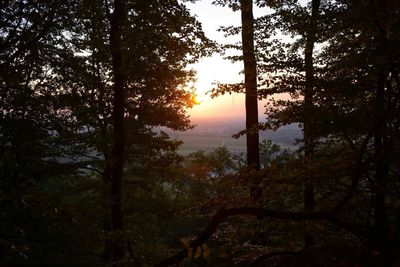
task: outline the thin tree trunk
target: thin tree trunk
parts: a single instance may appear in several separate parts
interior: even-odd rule
[[[306,39],[305,56],[305,77],[306,75],[304,94],[304,139],[305,161],[308,161],[313,154],[314,148],[314,140],[312,116],[313,112],[313,97],[314,77],[313,54],[314,46],[316,39],[316,29],[319,12],[320,0],[312,0],[312,6],[311,17]],[[312,177],[307,177],[304,186],[304,208],[305,212],[314,212],[314,188],[312,180]],[[305,246],[307,247],[315,244],[314,236],[306,231],[305,234]]]
[[[102,205],[104,210],[107,211],[107,216],[110,207],[109,203],[110,197],[110,187],[111,173],[111,169],[107,166],[106,166],[102,174],[103,184],[103,191],[102,189],[103,197],[103,201]],[[113,249],[113,245],[112,241],[108,238],[106,238],[104,242],[104,249],[102,257],[103,255],[104,262],[109,263],[112,261],[113,257],[112,253]],[[110,219],[108,216],[103,219],[103,230],[107,233],[111,232],[111,224]]]
[[[386,121],[385,117],[380,124],[375,128],[374,136],[375,175],[374,176],[375,188],[374,211],[374,230],[376,246],[381,249],[385,249],[388,244],[389,230],[389,223],[385,205],[386,191],[386,180],[389,172],[389,168],[390,149],[386,132]],[[390,6],[388,1],[371,1],[373,10],[375,14],[375,24],[377,28],[378,36],[380,43],[377,48],[381,51],[388,51],[388,34],[385,27],[386,21]],[[388,65],[383,65],[382,62],[377,62],[377,85],[375,99],[375,113],[377,118],[382,117],[385,113],[385,92],[386,74],[385,69]],[[390,58],[387,62],[391,62]]]
[[[259,134],[257,129],[258,123],[258,110],[257,87],[257,71],[254,47],[254,31],[253,4],[252,0],[241,0],[242,39],[245,82],[245,96],[246,118],[246,129],[247,163],[248,167],[256,170],[260,170],[259,143]],[[259,186],[260,182],[260,178],[254,176],[250,190],[250,196],[255,201],[261,201],[262,192]]]
[[[376,240],[379,246],[383,246],[386,242],[388,231],[388,220],[385,205],[385,179],[387,175],[385,160],[385,121],[380,126],[376,128],[374,138],[375,162],[376,166],[375,175],[375,183],[376,187],[374,209],[374,214],[375,230]],[[377,116],[381,116],[385,109],[384,89],[385,83],[385,76],[383,72],[378,74],[378,81],[376,95],[376,111]]]
[[[247,133],[247,158],[248,166],[252,166],[258,170],[260,168],[259,149],[259,136],[257,128],[258,124],[258,112],[257,89],[257,77],[256,62],[254,48],[254,30],[253,5],[252,0],[241,0],[242,35],[243,55],[245,78],[245,95],[246,117],[246,129],[251,131]]]
[[[110,18],[110,24],[111,28],[110,37],[110,43],[111,47],[114,95],[113,104],[113,110],[112,114],[113,118],[113,133],[112,156],[111,181],[111,209],[112,217],[111,223],[112,233],[119,233],[123,228],[121,204],[121,185],[123,174],[125,147],[124,120],[125,102],[124,83],[125,79],[123,71],[121,49],[122,51],[122,44],[121,23],[124,14],[121,0],[114,0],[114,10]],[[112,251],[113,262],[121,260],[123,256],[123,242],[118,238],[114,238],[113,242]]]
[[[93,75],[95,75],[97,82],[97,87],[99,91],[99,96],[98,100],[92,100],[97,102],[99,110],[99,113],[103,115],[103,118],[97,117],[98,127],[100,131],[101,141],[100,152],[101,150],[104,157],[104,168],[102,174],[102,182],[103,180],[102,189],[102,206],[103,210],[107,212],[103,220],[103,229],[105,233],[111,233],[111,219],[108,215],[108,211],[110,210],[110,194],[111,168],[109,155],[107,131],[106,120],[107,115],[106,104],[107,100],[105,99],[106,89],[103,84],[98,58],[95,47],[93,45],[92,49],[93,63],[92,61],[93,69]],[[104,250],[102,256],[102,260],[107,263],[110,263],[112,260],[112,241],[110,238],[106,238],[104,242]],[[92,20],[90,25],[94,28],[95,26]]]

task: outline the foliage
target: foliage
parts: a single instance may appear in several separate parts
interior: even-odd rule
[[[304,98],[307,85],[305,55],[312,21],[311,12],[311,2],[307,5],[299,1],[255,1],[262,8],[269,8],[264,15],[254,21],[259,85],[258,98],[272,97],[266,111],[267,123],[259,127],[276,129],[283,125],[294,123],[304,124],[307,120],[312,122],[313,153],[304,158],[306,148],[302,147],[295,155],[287,158],[283,161],[266,164],[259,174],[246,170],[239,172],[237,180],[252,184],[261,179],[263,195],[262,207],[255,209],[245,206],[255,204],[242,199],[239,205],[243,206],[242,214],[263,214],[272,221],[260,222],[270,235],[279,228],[272,220],[277,217],[272,211],[288,211],[295,222],[296,213],[302,210],[304,184],[312,185],[316,216],[323,211],[336,218],[330,223],[344,229],[346,234],[321,222],[299,225],[292,229],[288,224],[282,224],[284,229],[293,235],[289,237],[278,236],[279,243],[264,242],[261,248],[272,251],[283,249],[282,256],[302,249],[302,232],[313,232],[318,244],[338,246],[350,244],[349,250],[358,251],[362,256],[352,256],[353,263],[361,262],[373,266],[395,263],[396,259],[398,236],[398,224],[394,210],[398,210],[398,203],[393,202],[394,188],[398,187],[397,175],[398,159],[394,153],[399,145],[395,140],[400,131],[398,122],[399,104],[399,73],[398,56],[399,50],[398,17],[399,7],[396,1],[322,1],[318,11],[319,15],[316,27],[315,50],[311,56],[314,63],[311,106],[307,111]],[[233,209],[217,212],[203,232],[192,244],[193,249],[202,244],[212,228],[216,235],[219,231],[216,225],[231,222],[230,214],[237,210]],[[235,84],[219,84],[212,92],[213,96],[234,92],[243,92],[243,83]],[[241,1],[214,1],[218,5],[227,6],[235,11],[240,9]],[[243,254],[251,258],[261,256],[256,245],[258,241],[252,240],[251,249]],[[247,229],[257,229],[250,221],[237,219],[235,229],[247,224]],[[240,34],[241,27],[222,27],[227,35]],[[273,95],[279,93],[289,95],[290,100],[274,100]],[[382,256],[372,260],[369,253],[377,249]],[[241,49],[241,44],[233,44],[225,47]],[[226,207],[237,206],[237,202],[233,201],[224,205]],[[236,61],[244,59],[238,56],[227,58]],[[251,240],[252,235],[246,232],[244,239]],[[243,249],[245,244],[243,239],[238,248]],[[362,258],[364,257],[371,260],[368,264]],[[271,252],[272,258],[280,254]],[[255,236],[263,236],[262,230]],[[247,258],[245,262],[249,263],[251,259]]]
[[[122,195],[124,228],[113,232],[110,227],[110,170],[114,162],[111,149],[113,142],[113,77],[110,15],[114,8],[113,1],[72,1],[5,1],[0,4],[0,265],[98,266],[104,264],[110,249],[110,240],[121,240],[127,253],[123,259],[127,266],[147,266],[185,259],[187,266],[207,265],[240,266],[277,262],[278,266],[307,266],[307,256],[322,265],[389,266],[399,262],[399,196],[400,152],[399,133],[400,57],[399,6],[396,1],[322,1],[319,10],[315,44],[311,110],[305,111],[304,97],[306,84],[305,48],[311,25],[310,6],[294,0],[254,1],[266,14],[254,20],[258,81],[258,98],[270,98],[266,113],[268,122],[251,129],[276,129],[283,125],[312,121],[313,153],[305,158],[305,145],[296,151],[283,150],[267,139],[260,143],[261,170],[247,169],[244,155],[232,154],[223,146],[208,152],[198,151],[184,157],[178,154],[179,144],[158,128],[165,127],[179,131],[191,128],[185,109],[193,105],[192,88],[187,87],[196,75],[188,66],[215,51],[215,44],[206,38],[199,23],[180,2],[174,0],[160,1],[123,1],[124,18],[121,22],[125,109],[124,114],[126,152]],[[314,212],[303,212],[304,184],[313,185]],[[244,83],[232,85],[219,84],[213,95],[244,91]],[[317,247],[304,249],[303,235],[311,232],[316,240]],[[218,1],[214,4],[240,10],[241,1]],[[255,203],[248,191],[255,186],[260,188],[259,202]],[[221,28],[228,34],[240,34],[241,26]],[[271,100],[277,92],[292,96],[289,100]],[[241,48],[241,44],[231,44],[226,49]],[[242,56],[231,56],[230,60],[243,60]]]
[[[111,55],[109,39],[110,29],[107,17],[113,6],[107,1],[50,1],[45,3],[25,1],[12,1],[1,4],[1,129],[1,181],[2,230],[2,261],[13,262],[64,264],[69,260],[91,265],[100,260],[106,235],[104,227],[109,219],[107,186],[112,137],[111,112],[112,108]],[[156,126],[165,126],[179,131],[191,127],[184,108],[192,105],[192,92],[185,88],[193,78],[195,73],[187,67],[201,56],[209,54],[213,44],[204,36],[200,25],[184,6],[176,1],[126,1],[124,8],[128,15],[123,25],[123,43],[124,71],[126,75],[126,114],[128,146],[126,161],[130,163],[126,169],[126,215],[130,226],[125,234],[134,231],[127,239],[135,238],[138,242],[137,252],[142,258],[159,245],[147,236],[138,237],[141,219],[154,217],[170,208],[152,205],[168,197],[162,185],[174,172],[166,173],[166,168],[181,158],[176,155],[177,144],[162,133],[158,134],[152,130]],[[140,208],[134,204],[150,202],[149,212],[150,216],[134,218]],[[43,219],[38,220],[35,235],[30,217],[41,216],[44,209]],[[59,213],[66,215],[62,220],[57,217]],[[159,171],[153,168],[154,164],[160,167]],[[54,252],[43,257],[49,251]]]

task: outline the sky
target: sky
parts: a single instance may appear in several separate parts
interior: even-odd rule
[[[197,80],[195,84],[197,98],[200,103],[187,111],[193,119],[203,119],[207,118],[220,119],[245,118],[244,94],[235,94],[222,96],[212,99],[205,93],[213,88],[213,83],[217,81],[221,83],[233,83],[243,81],[244,77],[240,73],[243,68],[243,62],[238,62],[234,63],[224,59],[220,54],[214,54],[213,56],[201,59],[198,63],[193,65],[192,68],[197,71]],[[217,31],[220,26],[240,25],[241,20],[240,16],[240,12],[233,12],[230,8],[211,5],[212,0],[201,0],[194,3],[185,3],[192,12],[202,24],[203,29],[207,37],[222,44],[234,43],[240,41],[240,35],[233,37],[225,37],[223,32]],[[266,10],[254,9],[254,16],[256,17],[262,14]],[[259,114],[264,114],[263,108],[264,104],[259,103]]]

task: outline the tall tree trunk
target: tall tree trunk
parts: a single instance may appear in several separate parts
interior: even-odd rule
[[[243,56],[245,80],[245,96],[246,118],[246,128],[247,132],[246,136],[247,146],[247,161],[248,167],[258,170],[260,169],[259,145],[259,134],[257,129],[258,123],[258,109],[257,86],[257,69],[254,48],[254,35],[253,0],[241,0],[241,11]],[[261,192],[258,185],[260,182],[258,178],[256,178],[255,184],[251,190],[251,195],[254,200],[258,200],[261,196]]]
[[[110,33],[110,40],[112,60],[113,84],[113,92],[114,96],[113,101],[113,110],[112,114],[113,118],[113,133],[112,156],[111,179],[111,229],[113,233],[119,233],[123,228],[121,202],[121,185],[123,174],[125,147],[124,119],[125,103],[125,95],[124,90],[125,76],[123,72],[122,55],[122,38],[121,29],[124,13],[121,0],[114,0],[114,9],[110,19],[111,32]],[[123,242],[114,237],[112,249],[112,261],[114,262],[122,259],[123,255]]]
[[[257,88],[257,77],[256,62],[254,48],[254,30],[253,5],[252,0],[241,0],[242,35],[243,55],[245,79],[245,96],[246,118],[246,130],[255,129],[258,125],[258,111]],[[247,132],[247,161],[249,166],[252,166],[258,169],[260,168],[259,149],[259,135],[257,130]]]
[[[307,162],[313,154],[314,148],[314,143],[313,124],[312,120],[313,116],[313,98],[314,76],[313,55],[314,45],[316,41],[316,28],[319,14],[320,0],[312,0],[312,9],[309,27],[307,31],[305,53],[305,76],[304,101],[304,138],[305,160]],[[312,178],[307,176],[304,187],[304,208],[305,212],[310,212],[314,211],[314,188]],[[306,247],[314,245],[314,236],[306,231],[305,234],[305,245]]]
[[[110,207],[109,202],[110,204],[110,187],[111,173],[111,169],[107,166],[106,166],[102,174],[103,184],[102,192],[103,196],[103,201],[102,205],[104,210],[108,212],[108,211]],[[108,238],[106,238],[104,244],[104,249],[102,257],[106,263],[111,262],[113,257],[112,253],[113,249],[113,245],[112,241]],[[105,233],[110,233],[111,231],[111,221],[109,217],[108,216],[103,219],[103,229]],[[107,158],[106,161],[108,160]]]
[[[374,209],[374,219],[376,239],[378,246],[382,247],[386,242],[388,231],[388,220],[385,205],[385,182],[388,171],[387,170],[385,145],[386,141],[385,134],[385,121],[380,126],[376,128],[374,135],[375,164],[376,167],[375,172],[375,183],[376,187]],[[381,117],[385,109],[384,89],[385,85],[385,74],[381,71],[378,75],[378,80],[376,94],[376,109],[375,113],[378,118]]]
[[[92,61],[93,69],[93,74],[96,78],[97,82],[97,87],[99,91],[99,95],[98,102],[99,113],[103,115],[103,118],[97,117],[98,127],[100,131],[101,141],[101,145],[99,149],[102,153],[104,157],[104,168],[102,174],[102,199],[103,197],[102,206],[103,210],[108,212],[110,209],[110,191],[111,172],[110,155],[108,147],[109,145],[107,126],[106,120],[107,114],[106,104],[107,100],[105,99],[106,89],[103,84],[101,76],[101,69],[95,47],[93,45],[92,49],[93,63]],[[102,255],[102,259],[106,262],[112,261],[112,243],[110,239],[106,237],[104,244],[104,250]],[[108,215],[108,213],[104,213],[107,214],[103,219],[103,229],[105,233],[111,232],[111,219]],[[93,20],[91,26],[94,29],[95,26]]]

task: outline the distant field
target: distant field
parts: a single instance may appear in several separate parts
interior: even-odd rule
[[[233,139],[231,136],[243,129],[245,124],[243,119],[217,120],[208,119],[201,121],[195,121],[196,127],[185,132],[177,132],[164,128],[158,129],[164,131],[173,139],[177,139],[182,141],[185,143],[180,147],[179,154],[186,155],[192,152],[200,150],[209,151],[215,148],[223,146],[232,152],[237,153],[246,151],[246,140],[245,135],[238,139]],[[295,149],[298,147],[293,145],[295,139],[302,138],[301,129],[295,124],[280,127],[277,131],[260,131],[260,140],[268,139],[284,148]]]
[[[216,136],[208,136],[186,135],[178,135],[174,136],[170,136],[173,138],[178,139],[184,142],[179,149],[179,153],[182,155],[186,155],[199,150],[210,151],[215,148],[223,146],[227,148],[230,151],[235,153],[244,152],[246,151],[246,140],[244,136],[238,139],[234,139],[230,137]],[[283,148],[295,149],[295,146],[290,146],[282,144],[278,144]]]
[[[218,147],[225,146],[229,150],[233,152],[245,152],[245,140],[244,136],[239,139],[235,139],[227,137],[215,136],[179,136],[175,137],[175,138],[180,140],[184,142],[181,146],[179,150],[179,154],[185,155],[200,150],[209,151],[213,149]]]

